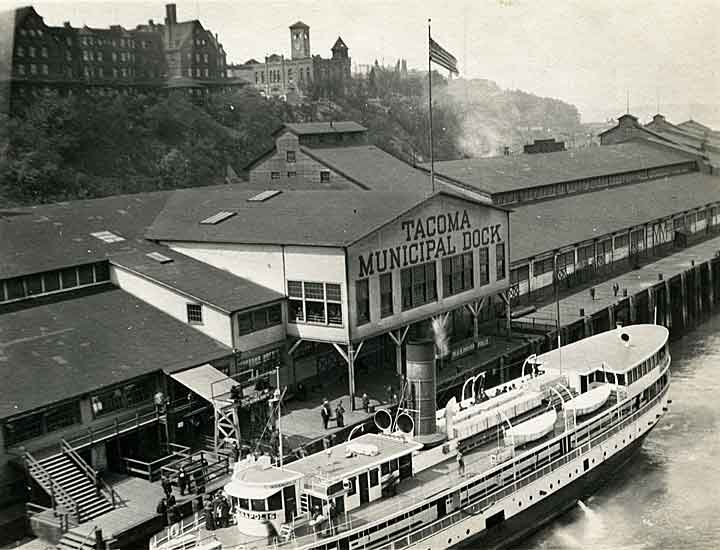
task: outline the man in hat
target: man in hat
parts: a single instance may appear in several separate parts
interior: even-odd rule
[[[328,428],[328,423],[330,419],[331,415],[331,411],[329,403],[327,399],[323,399],[323,403],[321,409],[321,416],[323,423],[324,430]]]

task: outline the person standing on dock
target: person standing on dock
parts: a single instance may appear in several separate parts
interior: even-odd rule
[[[342,404],[342,401],[340,401],[337,406],[335,411],[336,417],[337,427],[344,427],[344,416],[345,410]]]
[[[188,483],[187,476],[184,467],[182,465],[178,474],[178,484],[181,496],[184,496],[185,492]]]
[[[323,403],[321,409],[321,415],[324,429],[328,429],[328,423],[330,419],[331,415],[331,411],[329,403],[327,399],[323,399]]]
[[[161,485],[164,493],[167,499],[172,493],[172,484],[170,480],[166,474],[163,474],[163,476],[161,480]]]

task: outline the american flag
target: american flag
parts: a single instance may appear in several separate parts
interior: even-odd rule
[[[459,74],[457,67],[457,59],[451,54],[431,38],[429,38],[429,43],[430,61],[435,63],[447,69],[452,73]]]

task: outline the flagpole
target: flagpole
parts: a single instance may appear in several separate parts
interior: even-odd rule
[[[434,170],[434,157],[433,134],[432,98],[432,83],[431,54],[430,47],[431,41],[431,19],[428,19],[428,71],[429,93],[429,131],[430,153],[430,172],[432,193],[435,193]]]

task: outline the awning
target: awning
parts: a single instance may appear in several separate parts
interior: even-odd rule
[[[228,495],[239,498],[263,500],[283,489],[281,487],[271,487],[263,485],[253,484],[246,484],[236,481],[232,481],[225,485],[224,490]]]
[[[215,404],[218,400],[223,401],[229,401],[229,396],[231,388],[237,383],[210,364],[206,364],[192,369],[169,375],[175,380],[211,403]]]

